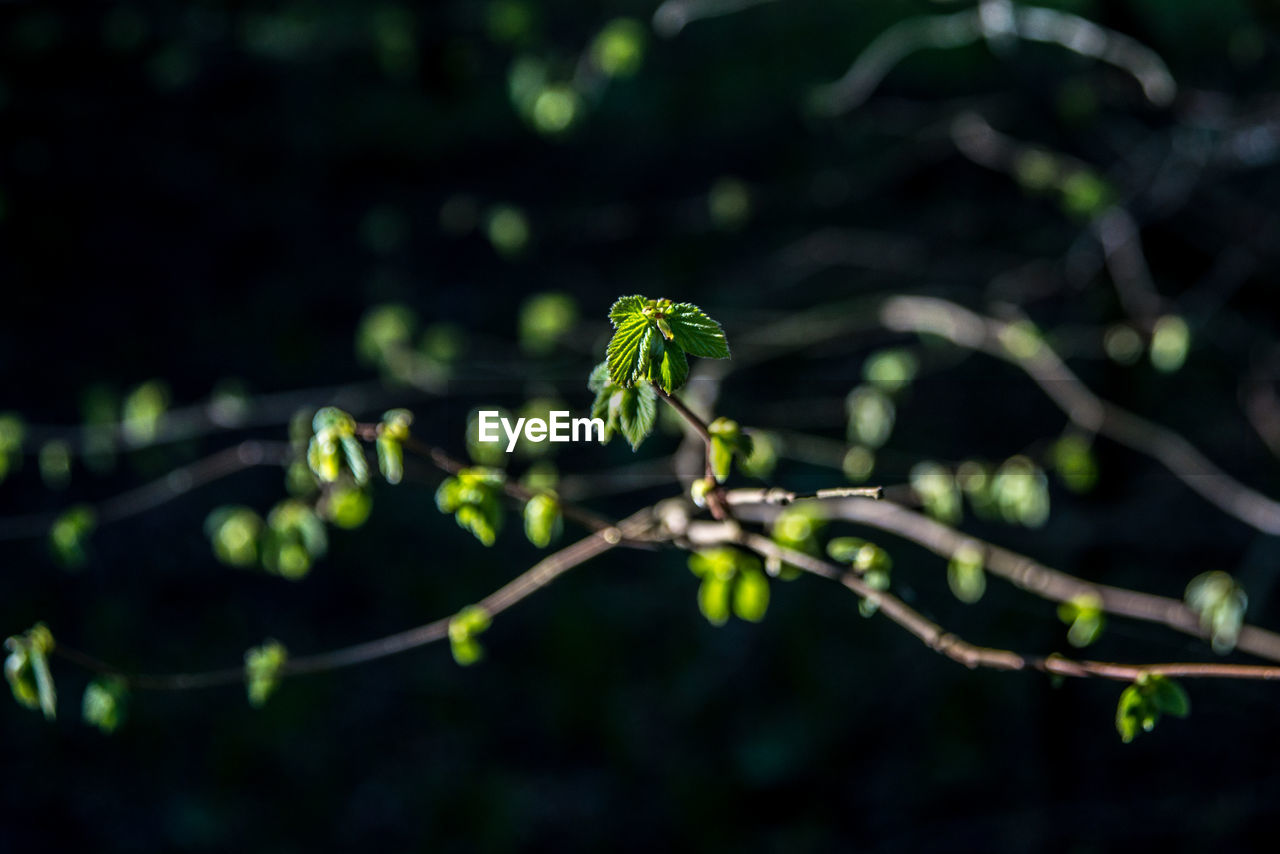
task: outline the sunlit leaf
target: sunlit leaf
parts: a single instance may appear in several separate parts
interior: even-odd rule
[[[137,387],[124,399],[122,411],[122,430],[127,441],[134,446],[153,442],[158,431],[160,421],[168,407],[169,395],[167,387],[157,380],[152,380]]]
[[[448,636],[453,657],[460,666],[468,666],[481,660],[483,656],[483,648],[475,638],[491,626],[491,615],[482,606],[472,605],[463,609],[452,618],[448,626]]]
[[[609,22],[596,37],[591,46],[591,57],[598,68],[610,77],[628,77],[634,75],[639,69],[643,61],[647,34],[643,25],[631,18],[618,18]]]
[[[9,637],[4,644],[9,653],[5,662],[5,675],[16,700],[25,707],[33,710],[39,708],[48,721],[56,718],[57,693],[48,663],[48,657],[53,651],[56,645],[52,634],[44,623],[37,623],[25,635]]]
[[[986,584],[983,554],[981,548],[971,541],[967,541],[953,554],[948,564],[947,578],[950,589],[961,602],[972,604],[980,600],[985,591]]]
[[[96,526],[96,512],[88,505],[78,505],[66,511],[56,519],[50,530],[49,542],[52,555],[61,566],[68,569],[80,569],[88,562],[88,540]]]
[[[623,319],[615,321],[616,330],[606,348],[606,360],[612,384],[621,388],[627,388],[633,385],[638,377],[646,375],[650,353],[650,337],[653,333],[653,326],[642,314],[626,315]]]
[[[531,543],[540,548],[546,548],[560,533],[563,526],[559,505],[555,498],[551,495],[543,493],[534,496],[526,503],[524,512],[525,532]]]
[[[730,352],[724,332],[720,324],[709,317],[697,306],[687,303],[673,303],[665,312],[665,318],[669,325],[674,342],[688,354],[700,357],[722,359],[730,358]]]
[[[712,625],[721,626],[728,621],[730,614],[730,597],[731,587],[729,581],[715,575],[708,575],[703,577],[698,593],[698,603],[699,609],[703,615]]]
[[[891,399],[881,390],[872,386],[863,385],[854,389],[846,399],[846,410],[848,415],[847,432],[849,440],[873,450],[883,445],[891,434],[895,423],[896,409]]]
[[[258,544],[264,525],[260,516],[250,508],[239,506],[222,506],[209,513],[204,525],[205,534],[210,539],[215,555],[222,563],[241,568],[255,565],[258,560]]]
[[[768,580],[763,572],[756,570],[747,570],[739,573],[734,586],[733,601],[733,612],[738,618],[753,622],[759,622],[765,615],[769,604],[770,594]]]
[[[572,328],[577,320],[577,306],[572,296],[564,293],[540,293],[529,298],[521,305],[519,317],[519,340],[521,348],[526,352],[535,355],[545,355],[551,352],[558,343]]]
[[[269,639],[261,646],[252,648],[245,653],[245,675],[248,700],[253,708],[261,708],[275,691],[281,678],[282,671],[288,660],[288,653],[285,647],[277,641]]]
[[[1095,596],[1085,595],[1075,597],[1068,602],[1062,603],[1057,610],[1059,619],[1069,625],[1067,636],[1069,643],[1074,647],[1083,648],[1095,642],[1100,635],[1105,624],[1105,614],[1102,601]]]
[[[1186,587],[1185,598],[1188,607],[1199,615],[1202,629],[1210,636],[1213,649],[1220,654],[1226,654],[1234,649],[1244,622],[1244,618],[1248,603],[1248,595],[1229,573],[1218,571],[1210,571],[1197,576]]]
[[[85,723],[95,727],[105,734],[110,734],[116,730],[124,718],[128,693],[125,683],[119,679],[106,677],[93,680],[87,685],[82,698],[82,718]]]

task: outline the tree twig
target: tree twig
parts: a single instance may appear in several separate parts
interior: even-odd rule
[[[545,557],[510,582],[477,603],[492,616],[505,611],[573,568],[647,531],[653,525],[651,508],[647,508],[614,525],[610,526]],[[388,636],[324,653],[288,659],[279,672],[281,677],[330,671],[369,662],[415,649],[446,638],[452,615]],[[189,673],[155,674],[133,674],[58,642],[54,654],[91,671],[117,678],[133,689],[160,691],[180,691],[239,684],[245,680],[244,666]]]
[[[1091,582],[1044,565],[1028,557],[971,536],[892,502],[830,501],[812,505],[813,513],[865,525],[894,534],[949,559],[966,549],[978,549],[986,571],[1030,593],[1051,601],[1068,602],[1084,597],[1095,600],[1102,611],[1109,614],[1159,624],[1201,639],[1209,637],[1197,614],[1177,599]],[[1239,632],[1236,649],[1280,663],[1280,634],[1247,624]],[[777,512],[768,507],[739,509],[739,517],[751,521],[765,521]],[[735,490],[727,496],[733,503]]]
[[[1237,481],[1198,451],[1188,440],[1167,428],[1143,418],[1095,395],[1065,364],[1049,346],[1035,334],[996,319],[979,315],[957,304],[933,297],[896,297],[886,301],[880,316],[887,327],[896,331],[936,334],[958,345],[993,355],[1020,367],[1076,425],[1089,432],[1102,434],[1159,462],[1187,486],[1226,513],[1266,534],[1280,535],[1280,503]]]

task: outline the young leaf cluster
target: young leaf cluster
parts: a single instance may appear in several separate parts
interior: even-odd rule
[[[1105,624],[1105,616],[1102,602],[1096,596],[1085,595],[1076,597],[1059,605],[1057,612],[1059,619],[1068,625],[1067,640],[1073,647],[1082,648],[1092,644],[1100,635]]]
[[[252,707],[259,708],[263,706],[278,686],[281,676],[281,671],[288,659],[288,653],[285,647],[276,640],[268,639],[263,645],[249,649],[244,656],[244,663],[247,696]]]
[[[872,589],[880,591],[889,589],[892,560],[885,550],[873,543],[859,538],[849,537],[840,537],[831,540],[827,545],[828,555],[837,562],[849,564]],[[862,616],[869,617],[878,610],[879,604],[865,597],[859,604],[859,610]]]
[[[1248,598],[1244,590],[1229,574],[1219,571],[1211,571],[1198,576],[1191,581],[1186,589],[1185,600],[1188,606],[1199,615],[1203,630],[1210,634],[1212,647],[1219,655],[1233,651],[1243,624]]]
[[[319,410],[313,418],[313,434],[307,450],[308,465],[321,483],[327,484],[336,482],[345,467],[357,484],[362,485],[368,481],[368,467],[363,448],[355,435],[356,422],[351,415],[334,407],[326,407]]]
[[[83,567],[89,559],[88,541],[97,524],[96,514],[91,506],[77,505],[62,513],[54,522],[49,532],[49,545],[51,553],[58,564],[67,569],[74,570]]]
[[[24,634],[10,637],[5,641],[5,647],[9,652],[4,665],[5,676],[18,703],[29,709],[40,709],[48,721],[56,717],[57,694],[47,659],[55,647],[53,635],[44,623],[38,623]]]
[[[952,556],[948,563],[947,576],[948,585],[955,596],[963,603],[972,604],[980,600],[985,591],[986,583],[983,551],[970,541],[963,544]]]
[[[298,499],[284,499],[271,510],[265,522],[253,509],[242,506],[223,506],[212,511],[205,521],[205,532],[210,540],[216,557],[223,563],[239,568],[247,568],[259,565],[268,572],[292,580],[299,580],[308,574],[314,561],[326,553],[328,544],[327,532],[323,521],[315,508]],[[330,503],[329,510],[342,510]],[[358,490],[350,490],[355,494],[364,495]]]
[[[393,485],[400,483],[403,476],[403,450],[402,443],[409,438],[409,428],[413,420],[412,414],[405,409],[394,409],[385,413],[381,422],[378,426],[375,443],[379,470],[386,482]]]
[[[630,388],[644,379],[671,393],[685,384],[689,374],[688,355],[710,358],[730,358],[730,353],[722,327],[696,306],[688,303],[674,303],[667,299],[650,300],[638,294],[619,298],[611,308],[609,316],[616,332],[607,345],[606,364],[610,380],[615,387]]]
[[[503,522],[503,509],[500,498],[504,474],[500,471],[479,466],[461,470],[457,475],[444,479],[436,493],[436,503],[441,512],[454,515],[459,526],[471,532],[483,545],[492,546]]]
[[[460,666],[468,666],[482,660],[484,653],[483,647],[476,638],[491,625],[491,615],[482,606],[472,605],[463,609],[451,619],[448,628],[448,636],[450,643],[452,656]]]
[[[688,566],[692,573],[701,579],[697,598],[699,610],[712,625],[721,626],[727,622],[731,614],[749,622],[758,622],[763,619],[768,608],[770,593],[768,581],[757,558],[745,552],[730,548],[716,548],[696,552],[689,557]]]
[[[592,372],[588,381],[588,389],[596,395],[591,408],[591,416],[605,421],[604,440],[609,441],[615,433],[621,433],[635,451],[653,429],[656,418],[656,394],[650,385],[643,383],[629,387],[613,382],[607,363],[601,362]]]
[[[559,502],[553,491],[544,491],[533,496],[526,502],[524,510],[524,526],[526,535],[530,542],[539,548],[544,548],[561,535],[563,523]]]
[[[1182,718],[1188,717],[1190,710],[1190,701],[1185,691],[1177,682],[1158,674],[1143,674],[1122,692],[1117,708],[1116,727],[1124,743],[1130,743],[1139,732],[1151,732],[1163,713]]]
[[[713,475],[717,483],[723,483],[728,477],[732,460],[736,456],[740,461],[751,457],[753,445],[751,437],[742,432],[737,422],[724,417],[718,417],[708,425],[708,432],[711,436],[709,452]]]
[[[104,677],[91,681],[86,688],[82,700],[82,719],[86,724],[96,727],[104,734],[112,734],[124,719],[128,693],[124,682],[116,678]]]

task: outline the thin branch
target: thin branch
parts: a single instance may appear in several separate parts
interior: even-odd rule
[[[880,315],[885,325],[894,331],[936,334],[962,347],[990,354],[1020,367],[1077,426],[1091,433],[1099,433],[1164,465],[1173,475],[1219,509],[1266,534],[1280,535],[1280,503],[1237,481],[1203,455],[1188,440],[1169,429],[1141,417],[1097,396],[1072,372],[1046,342],[1021,327],[975,313],[955,303],[931,297],[896,297],[886,302]]]
[[[197,488],[255,466],[283,466],[292,458],[292,450],[288,443],[250,440],[215,453],[196,462],[174,469],[160,479],[92,505],[97,525],[111,524],[143,513],[176,499]],[[0,519],[0,540],[45,537],[61,513],[39,513]]]
[[[1112,204],[1089,219],[1088,228],[1102,249],[1103,258],[1125,312],[1145,329],[1150,330],[1164,302],[1155,287],[1143,249],[1138,226],[1130,212],[1119,204]],[[1009,175],[1016,180],[1026,181],[1019,173],[1027,162],[1038,162],[1047,172],[1036,179],[1062,189],[1073,176],[1092,172],[1090,165],[1071,156],[1024,143],[995,129],[980,114],[970,111],[957,116],[951,126],[951,137],[958,150],[972,161],[986,168]]]
[[[32,454],[49,441],[65,442],[71,455],[82,455],[105,445],[120,450],[134,450],[198,438],[220,432],[285,424],[299,411],[329,404],[356,411],[366,410],[378,404],[389,404],[405,397],[403,389],[389,389],[383,381],[369,381],[353,384],[276,392],[244,397],[220,398],[167,411],[157,419],[154,435],[144,442],[130,437],[127,422],[75,426],[30,425],[26,429],[25,451]]]
[[[651,508],[646,508],[615,525],[599,531],[542,559],[516,578],[477,603],[491,615],[501,613],[550,583],[569,570],[633,538],[643,535],[653,525]],[[415,649],[446,638],[452,615],[396,634],[329,652],[289,659],[280,670],[281,677],[330,671],[369,662]],[[133,689],[161,691],[182,691],[243,683],[245,676],[244,666],[199,672],[166,674],[133,674],[59,643],[54,650],[55,654],[88,670],[120,679]]]
[[[659,35],[665,37],[674,37],[691,21],[727,15],[769,2],[774,0],[665,0],[655,11],[652,17],[652,26]]]
[[[916,637],[930,649],[972,669],[980,667],[1001,670],[1037,670],[1062,676],[1082,678],[1090,676],[1119,681],[1132,681],[1143,675],[1163,675],[1196,678],[1216,678],[1280,680],[1280,666],[1202,663],[1166,663],[1140,664],[1075,661],[1056,654],[1042,657],[1027,656],[1008,650],[975,645],[944,629],[890,593],[874,589],[854,572],[799,551],[781,546],[763,535],[744,532],[734,524],[693,523],[685,533],[689,540],[702,544],[737,543],[765,557],[776,558],[812,574],[838,582],[877,606],[877,611]]]
[[[403,442],[404,448],[427,459],[440,470],[453,476],[469,466],[439,448],[428,445],[410,437]],[[562,514],[565,518],[575,522],[592,531],[603,531],[617,527],[608,519],[564,500],[558,500],[558,505]],[[501,487],[508,496],[522,502],[526,502],[535,496],[537,492],[509,479],[503,479]],[[376,436],[377,425],[363,424],[358,426],[357,431],[363,438],[370,439]]]
[[[706,504],[714,518],[723,520],[732,516],[723,499],[723,489],[715,477],[712,462],[712,438],[708,425],[679,399],[656,384],[651,384],[658,396],[674,409],[704,442],[705,458],[705,477],[715,485],[706,494]]]
[[[977,7],[950,14],[917,16],[901,20],[881,32],[859,55],[842,78],[815,90],[810,97],[813,108],[822,114],[835,116],[860,106],[898,63],[919,50],[959,48],[984,39],[995,43],[1012,38],[1054,44],[1081,55],[1108,63],[1134,76],[1149,101],[1156,106],[1168,106],[1177,94],[1176,83],[1158,54],[1128,36],[1075,15],[1045,8],[1017,6],[1007,0],[982,0]]]
[[[783,506],[799,501],[818,500],[833,500],[851,498],[868,498],[876,500],[883,499],[885,489],[879,485],[874,487],[844,487],[821,489],[812,493],[802,494],[778,488],[760,489],[736,489],[725,494],[726,502],[731,505],[742,505],[759,504]]]
[[[947,559],[976,548],[981,554],[985,570],[1023,590],[1050,601],[1067,602],[1083,597],[1093,598],[1105,613],[1162,625],[1201,639],[1209,638],[1197,614],[1177,599],[1091,582],[1046,566],[1028,557],[966,534],[892,502],[828,501],[812,505],[813,511],[823,516],[867,525],[899,536]],[[1247,624],[1239,632],[1236,649],[1280,663],[1280,634]],[[739,508],[739,516],[750,521],[764,521],[776,514],[767,506],[755,510]],[[735,490],[728,494],[729,503],[734,503]]]

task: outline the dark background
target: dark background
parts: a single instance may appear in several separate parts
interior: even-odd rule
[[[1050,45],[928,51],[904,61],[861,109],[830,119],[803,110],[811,87],[837,78],[880,30],[911,14],[956,11],[955,3],[784,1],[692,23],[672,39],[652,33],[652,3],[525,2],[529,25],[504,34],[495,3],[0,3],[0,404],[37,425],[76,425],[86,393],[164,379],[177,405],[197,403],[228,378],[257,394],[375,380],[352,346],[366,308],[392,300],[467,331],[470,346],[446,401],[390,385],[361,417],[398,403],[415,409],[424,438],[462,455],[466,411],[483,400],[511,407],[553,388],[577,411],[589,405],[584,379],[603,348],[608,304],[626,292],[696,301],[723,323],[734,346],[792,312],[888,293],[938,294],[981,310],[1013,302],[1061,344],[1092,389],[1181,432],[1233,475],[1271,495],[1280,494],[1280,469],[1240,408],[1247,376],[1274,385],[1280,55],[1274,4],[1236,0],[1050,2],[1133,36],[1162,55],[1182,88],[1171,108],[1153,108],[1126,74]],[[62,702],[57,724],[3,703],[2,850],[673,850],[1195,851],[1275,845],[1278,689],[1262,683],[1188,682],[1194,712],[1124,746],[1112,726],[1119,685],[1093,681],[1054,686],[1040,675],[964,671],[817,579],[777,585],[767,620],[715,629],[699,616],[683,554],[619,551],[585,566],[496,621],[483,665],[460,670],[441,645],[347,671],[288,680],[263,710],[250,710],[240,689],[135,696],[124,726],[108,738],[76,720],[85,673],[55,660]],[[374,515],[359,531],[333,531],[331,553],[300,584],[217,564],[200,529],[210,508],[233,501],[265,511],[284,493],[279,470],[258,468],[97,532],[82,572],[57,569],[40,537],[1,542],[3,632],[46,620],[60,640],[133,670],[229,667],[269,635],[300,655],[376,637],[455,612],[537,560],[514,522],[489,551],[433,508],[434,478],[376,489]],[[1053,515],[1040,531],[965,520],[967,529],[1085,578],[1179,597],[1190,577],[1213,568],[1234,573],[1250,592],[1249,621],[1276,628],[1278,543],[1212,508],[1148,459],[1100,439],[1101,482],[1085,497],[1052,485]],[[1162,310],[1187,316],[1193,339],[1186,366],[1172,374],[1107,361],[1097,344],[1105,327],[1127,319],[1083,220],[959,154],[947,128],[967,109],[1014,137],[1078,158],[1106,177],[1138,221]],[[1006,458],[1058,435],[1064,418],[1023,375],[984,356],[926,371],[903,407],[877,481],[899,484],[916,459]],[[900,340],[868,328],[728,375],[717,410],[745,423],[843,439],[841,404],[869,351]],[[939,559],[883,536],[895,559],[895,591],[969,640],[1033,653],[1070,652],[1052,606],[993,581],[979,606],[962,606],[947,592]],[[543,57],[563,78],[604,24],[623,14],[644,22],[649,44],[636,76],[609,81],[563,136],[538,133],[508,97],[507,74],[517,56]],[[284,440],[287,416],[277,425],[141,449],[104,475],[76,465],[67,491],[46,489],[32,459],[0,486],[0,509],[12,517],[98,501],[250,435]],[[574,294],[584,318],[571,344],[535,361],[514,346],[519,301],[547,289]],[[1202,642],[1116,620],[1089,654],[1104,660],[1210,660]],[[500,203],[524,210],[532,238],[517,256],[500,254],[485,236],[484,213]],[[708,215],[708,191],[728,175],[750,188],[751,216],[733,228]],[[561,452],[564,471],[599,477],[634,458],[620,443]],[[851,263],[795,252],[796,240],[837,227]],[[842,482],[840,473],[784,460],[775,480],[798,488]],[[675,490],[671,485],[588,503],[617,517]],[[442,228],[441,211],[476,209],[475,228]],[[663,432],[644,445],[642,459],[672,452],[678,440]],[[1174,196],[1153,192],[1170,172],[1187,180]]]

